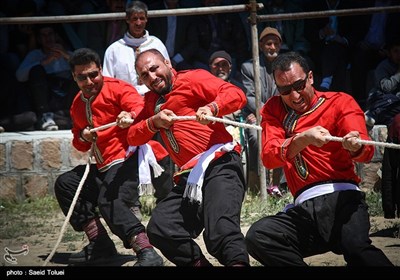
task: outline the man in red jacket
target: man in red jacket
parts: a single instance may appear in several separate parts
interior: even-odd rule
[[[206,70],[192,70],[177,72],[173,69],[170,62],[163,57],[159,51],[152,49],[143,52],[137,56],[135,67],[140,79],[151,91],[145,94],[145,108],[137,118],[137,123],[129,128],[128,141],[130,145],[140,145],[147,142],[159,130],[171,158],[180,169],[174,177],[176,185],[166,198],[159,203],[153,211],[147,229],[150,241],[162,252],[165,257],[178,266],[203,266],[210,265],[197,243],[193,240],[204,230],[203,237],[209,253],[222,264],[228,266],[248,266],[249,259],[240,226],[240,213],[245,191],[243,171],[240,155],[240,144],[234,143],[232,137],[221,122],[210,123],[204,116],[223,116],[242,108],[247,103],[243,91],[234,85],[214,76]],[[174,116],[192,116],[199,120],[175,120]]]
[[[272,64],[274,78],[280,95],[271,97],[262,108],[262,161],[267,168],[283,167],[290,191],[294,197],[294,204],[277,214],[263,218],[252,225],[246,235],[246,243],[250,254],[261,263],[268,266],[306,266],[303,258],[331,251],[337,254],[343,254],[348,266],[388,266],[392,264],[382,251],[372,245],[369,237],[370,221],[364,194],[358,186],[360,179],[355,172],[354,162],[366,162],[372,159],[375,147],[368,145],[362,145],[358,139],[369,140],[362,110],[352,96],[341,92],[318,92],[313,87],[313,74],[304,58],[294,52],[280,54]],[[344,138],[342,143],[328,140],[331,135]]]
[[[72,104],[70,111],[73,122],[73,146],[78,150],[83,152],[91,150],[91,155],[96,159],[96,164],[91,164],[89,173],[76,204],[70,222],[75,231],[84,231],[90,242],[81,252],[71,254],[69,260],[70,264],[93,264],[117,253],[114,244],[100,220],[96,206],[112,232],[122,240],[125,248],[132,248],[137,255],[138,260],[135,266],[163,266],[163,260],[156,252],[147,237],[144,226],[136,216],[132,209],[139,196],[138,189],[141,183],[149,183],[147,179],[156,173],[157,162],[169,161],[166,150],[158,142],[152,141],[140,147],[129,147],[127,140],[128,128],[132,119],[142,111],[144,105],[143,100],[134,87],[123,81],[113,78],[103,77],[99,55],[90,49],[83,48],[75,51],[69,61],[74,79],[81,90],[76,96]],[[55,193],[63,213],[67,214],[76,191],[85,171],[85,165],[80,165],[58,177],[55,184]],[[171,177],[166,174],[153,179],[153,186],[167,189],[166,194],[172,188]],[[94,132],[90,129],[116,121],[118,125]],[[149,165],[141,165],[147,161],[152,165],[153,171]]]

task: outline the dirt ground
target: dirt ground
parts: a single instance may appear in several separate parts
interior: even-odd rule
[[[63,214],[59,214],[51,219],[47,219],[38,230],[38,234],[27,237],[20,237],[14,240],[0,240],[0,247],[5,253],[1,261],[0,266],[4,268],[15,266],[43,266],[47,257],[52,251],[57,242],[64,220]],[[400,240],[399,231],[400,219],[387,220],[381,217],[371,217],[371,238],[375,246],[383,250],[388,257],[396,266],[400,267]],[[83,233],[73,238],[68,237],[72,234],[75,234],[68,224],[67,230],[62,241],[56,250],[54,256],[47,266],[67,266],[67,260],[70,253],[78,251],[88,243]],[[132,251],[123,248],[122,243],[116,235],[111,235],[116,245],[118,251],[120,255],[107,260],[100,266],[132,266],[136,261]],[[343,257],[330,253],[319,255],[307,258],[306,261],[310,266],[346,266]],[[201,236],[196,239],[206,256],[214,266],[221,266],[214,258],[207,253]],[[7,253],[6,249],[13,251],[13,255],[15,263],[12,263],[10,257]],[[28,252],[15,253],[24,249],[24,245],[28,246]],[[251,263],[252,267],[261,265],[252,259]],[[165,266],[175,266],[165,259]],[[243,233],[247,233],[248,227],[243,227]],[[49,227],[48,231],[42,227]],[[51,232],[46,234],[45,232]]]
[[[15,239],[6,239],[0,240],[0,251],[4,254],[0,261],[0,275],[5,275],[13,269],[20,268],[25,274],[28,273],[25,269],[32,267],[43,267],[48,256],[53,251],[59,237],[65,218],[60,211],[55,217],[45,219],[32,215],[32,221],[24,221],[32,224],[37,233],[28,237],[19,237]],[[371,217],[371,224],[370,237],[374,245],[382,250],[392,262],[395,266],[396,271],[400,272],[400,219],[385,219],[382,217]],[[62,241],[56,249],[53,257],[50,261],[46,263],[47,267],[59,269],[67,268],[68,264],[67,261],[70,253],[79,251],[88,243],[84,233],[77,233],[68,225],[64,234]],[[124,248],[119,238],[114,235],[110,234],[116,245],[119,255],[106,260],[96,267],[113,267],[113,272],[118,272],[115,267],[130,267],[135,263],[136,259],[132,251]],[[322,254],[310,257],[305,260],[311,267],[321,267],[325,268],[330,267],[340,268],[346,265],[342,256],[331,253]],[[378,179],[377,171],[379,170],[380,164],[372,163],[367,165],[361,166],[359,171],[362,173],[363,181],[361,185],[363,189],[379,188],[376,183]],[[196,240],[201,247],[205,255],[214,266],[222,266],[212,256],[208,254],[201,235]],[[251,258],[251,266],[261,266],[258,262]],[[166,267],[173,267],[173,264],[164,258]],[[241,229],[245,235],[249,227],[245,226]]]

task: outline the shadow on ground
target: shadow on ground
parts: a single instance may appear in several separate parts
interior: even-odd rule
[[[87,262],[81,265],[88,266],[97,266],[101,265],[108,266],[122,266],[127,263],[133,261],[137,259],[136,256],[132,255],[127,255],[120,254],[107,258],[103,258],[94,262]],[[72,253],[55,253],[55,254],[49,263],[56,265],[64,265],[68,266],[68,260],[71,254]],[[44,261],[47,259],[48,255],[40,255],[39,258],[40,258]],[[73,265],[76,266],[80,266],[78,265]]]
[[[387,237],[396,238],[400,238],[400,230],[399,226],[395,226],[390,228],[380,230],[376,232],[370,234],[370,237]]]

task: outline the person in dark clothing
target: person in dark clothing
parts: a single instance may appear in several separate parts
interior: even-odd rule
[[[384,213],[384,217],[388,219],[400,218],[400,150],[391,148],[385,148],[383,156],[382,167],[382,179],[381,184],[382,202],[382,206]],[[397,114],[393,119],[393,121],[388,129],[388,135],[387,142],[395,143],[396,144],[400,144],[400,114]]]

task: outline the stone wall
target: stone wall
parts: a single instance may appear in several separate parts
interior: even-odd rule
[[[67,131],[40,131],[17,133],[4,133],[0,134],[0,199],[4,199],[16,201],[21,201],[27,198],[33,198],[45,196],[47,194],[54,194],[54,183],[58,175],[73,168],[77,165],[87,163],[87,153],[78,152],[71,144],[72,136],[71,131]]]
[[[87,153],[83,153],[78,151],[71,145],[72,135],[70,131],[33,131],[35,132],[12,133],[0,133],[0,199],[4,199],[16,201],[22,201],[27,198],[43,197],[47,194],[54,194],[54,183],[58,175],[73,168],[77,165],[87,163]],[[379,176],[383,152],[383,148],[377,147],[371,163],[363,164],[357,164],[357,171],[362,179],[361,186],[364,189],[379,189]],[[375,126],[370,132],[371,139],[375,141],[386,142],[387,132],[386,126]],[[152,187],[147,191],[152,194]]]

